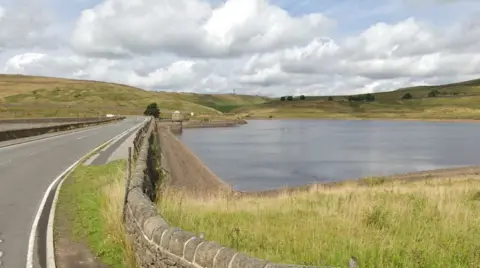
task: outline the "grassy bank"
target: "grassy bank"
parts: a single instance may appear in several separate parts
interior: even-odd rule
[[[158,204],[158,209],[172,224],[194,232],[205,232],[206,238],[248,253],[255,256],[279,262],[314,265],[331,265],[345,267],[351,255],[358,257],[360,267],[478,267],[480,260],[480,176],[462,176],[454,178],[411,182],[372,180],[369,186],[359,186],[353,182],[337,188],[325,189],[320,188],[313,191],[289,195],[285,194],[277,197],[248,197],[240,199],[224,198],[197,200],[191,199],[174,192],[166,192]]]
[[[61,236],[68,235],[74,242],[86,244],[93,254],[110,267],[119,268],[134,268],[135,264],[130,244],[126,240],[121,217],[124,192],[124,173],[126,165],[126,160],[119,160],[106,165],[98,166],[78,166],[64,183],[60,191],[56,217],[56,229],[65,229],[65,225],[57,228],[57,224],[68,225],[68,234],[56,232],[56,240]],[[63,221],[58,219],[67,219]]]
[[[118,114],[142,114],[146,106],[152,102],[157,102],[162,112],[170,112],[177,110],[206,114],[215,114],[235,108],[262,103],[266,101],[264,97],[242,95],[224,94],[205,94],[183,93],[149,91],[125,85],[104,82],[18,75],[0,75],[0,118],[27,117],[43,117],[96,116],[109,113]]]
[[[309,118],[370,119],[382,118],[389,119],[399,119],[403,118],[412,119],[480,119],[480,80],[474,80],[446,85],[406,88],[388,92],[370,94],[374,97],[374,101],[349,101],[348,96],[305,96],[304,101],[297,97],[290,100],[273,99],[264,103],[237,108],[232,111],[255,118],[267,118],[271,116],[275,118]],[[410,98],[404,98],[405,94],[410,94]],[[431,92],[436,92],[435,96],[431,96]]]

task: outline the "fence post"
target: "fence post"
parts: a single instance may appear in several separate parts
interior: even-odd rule
[[[127,202],[128,196],[129,186],[131,177],[132,155],[132,148],[130,147],[128,147],[128,156],[127,160],[126,177],[126,184],[125,189],[123,206],[122,217],[123,223],[125,220],[125,215]]]

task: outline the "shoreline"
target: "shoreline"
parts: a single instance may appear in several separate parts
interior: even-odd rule
[[[401,121],[410,122],[427,122],[450,123],[480,123],[480,119],[439,119],[417,118],[365,118],[347,117],[343,118],[313,117],[312,118],[306,117],[274,117],[273,118],[263,117],[248,117],[244,120],[253,120],[251,121],[258,120],[313,120],[332,120],[355,121],[396,121],[403,122]]]
[[[339,181],[312,183],[296,186],[282,186],[277,188],[264,190],[240,191],[234,189],[233,185],[227,182],[217,175],[221,182],[230,186],[231,190],[229,194],[235,197],[274,197],[283,194],[292,194],[309,191],[321,188],[329,188],[340,187],[348,185],[353,185],[357,187],[361,187],[368,186],[370,182],[368,180],[378,181],[379,184],[390,181],[398,181],[413,182],[428,179],[445,179],[454,176],[480,175],[480,165],[437,169],[411,172],[382,176],[351,178]],[[216,121],[203,122],[202,126],[191,124],[188,128],[237,127],[246,123],[239,123],[238,120],[223,120],[215,122],[222,122],[222,125],[212,124]],[[399,121],[420,121],[416,119],[398,119],[394,120],[386,119],[356,119],[359,120]],[[185,148],[193,154],[207,167],[199,157],[191,151],[186,144],[179,140]],[[480,120],[457,120],[454,122],[472,122],[479,123]],[[320,120],[350,120],[348,119],[338,119],[333,118],[329,119],[317,119]],[[441,119],[437,119],[431,122],[450,122]],[[299,120],[308,120],[308,118],[303,118]],[[280,120],[278,119],[266,119],[269,120]],[[264,120],[262,119],[251,119],[254,120]],[[249,120],[242,120],[245,122]],[[229,122],[229,124],[224,123]]]
[[[402,173],[392,175],[371,177],[362,177],[354,179],[349,179],[338,181],[319,183],[313,183],[297,186],[286,186],[273,189],[253,191],[238,191],[234,190],[235,195],[239,197],[273,197],[284,194],[292,194],[311,191],[323,188],[324,189],[331,189],[337,187],[351,186],[362,187],[373,185],[380,185],[389,182],[398,181],[402,181],[406,183],[424,180],[433,180],[446,179],[455,176],[459,176],[480,175],[480,165],[476,166],[456,167],[412,172]]]

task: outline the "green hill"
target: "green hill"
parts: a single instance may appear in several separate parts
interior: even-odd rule
[[[272,116],[278,118],[395,118],[406,119],[410,118],[439,119],[480,119],[480,79],[456,83],[434,86],[421,86],[399,89],[394,91],[370,94],[375,97],[375,101],[349,101],[348,96],[307,96],[301,101],[297,95],[292,101],[282,101],[278,98],[262,104],[237,109],[233,111],[252,117],[264,118]],[[408,93],[412,96],[411,100],[401,98]],[[434,92],[435,97],[429,96],[430,92]]]
[[[198,114],[216,114],[227,111],[237,107],[264,103],[267,99],[262,97],[225,94],[214,95],[147,91],[134,87],[112,83],[44,77],[17,75],[0,75],[0,118],[23,117],[42,117],[103,115],[107,113],[122,114],[142,114],[146,106],[152,102],[157,102],[162,112],[170,112],[174,110],[180,110],[186,112],[194,112]]]

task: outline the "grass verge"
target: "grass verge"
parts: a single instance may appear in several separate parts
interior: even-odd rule
[[[319,188],[308,192],[293,194],[285,194],[275,197],[218,198],[192,199],[178,192],[166,191],[158,203],[158,210],[174,225],[197,233],[204,232],[207,239],[212,240],[255,256],[277,262],[311,265],[329,265],[346,267],[350,256],[356,256],[361,267],[479,267],[480,259],[480,176],[462,176],[454,178],[411,182],[382,180],[362,186],[352,182],[336,188]]]
[[[126,240],[125,231],[122,222],[122,211],[124,191],[124,181],[126,165],[126,160],[117,160],[106,165],[96,166],[78,166],[64,183],[59,194],[59,200],[57,210],[60,215],[64,215],[67,219],[69,224],[70,237],[77,242],[85,242],[89,248],[102,262],[110,267],[121,268],[125,268],[136,267],[133,252],[130,243]]]

